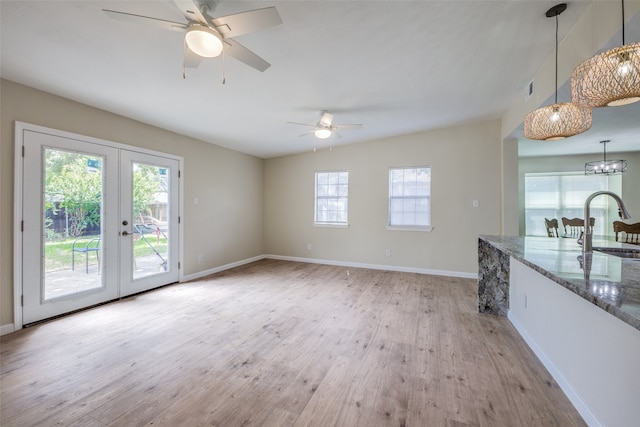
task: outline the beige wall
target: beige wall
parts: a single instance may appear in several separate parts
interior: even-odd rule
[[[0,325],[13,324],[13,285],[12,281],[13,245],[13,194],[14,122],[19,121],[173,154],[184,157],[184,245],[183,274],[188,275],[263,254],[262,195],[263,160],[170,132],[5,80],[0,80],[1,131],[0,143],[0,237]],[[203,262],[198,264],[198,253],[203,255]],[[200,200],[198,205],[193,204],[196,196]]]
[[[479,234],[501,234],[501,154],[500,122],[496,120],[357,144],[266,160],[265,168],[265,249],[268,254],[345,262],[383,265],[476,274],[477,270],[477,238]],[[432,232],[391,231],[386,229],[388,205],[388,167],[429,165],[432,169]],[[313,227],[314,205],[314,173],[320,170],[349,170],[349,229]],[[473,199],[479,200],[479,208],[472,208]],[[391,249],[391,257],[384,256],[387,248]],[[313,249],[306,249],[309,242]]]
[[[583,171],[585,162],[597,160],[602,158],[601,154],[590,154],[588,155],[544,157],[524,157],[519,159],[519,175],[518,179],[519,189],[519,199],[520,235],[525,235],[524,206],[524,173]],[[630,221],[624,221],[631,223],[640,222],[640,151],[634,152],[622,153],[610,153],[608,157],[612,159],[625,159],[628,163],[628,171],[622,174],[622,191],[620,195],[632,217]]]
[[[519,235],[519,223],[520,219],[518,213],[518,182],[517,178],[518,174],[518,143],[517,139],[511,138],[506,138],[502,143],[502,224],[501,235]]]

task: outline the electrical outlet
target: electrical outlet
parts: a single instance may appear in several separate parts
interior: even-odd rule
[[[523,296],[523,305],[524,309],[527,309],[527,296],[525,293]]]
[[[479,200],[475,199],[474,199],[472,203],[474,208],[478,208],[479,206]]]
[[[307,250],[312,250],[312,245],[313,244],[309,243],[307,245]]]
[[[198,262],[200,265],[203,261],[203,255],[204,254],[200,253],[198,255]]]
[[[385,255],[388,257],[392,256],[391,255],[391,251],[388,247],[385,252]]]

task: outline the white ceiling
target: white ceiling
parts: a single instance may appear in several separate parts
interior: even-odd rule
[[[182,22],[186,21],[172,1],[1,1],[1,77],[201,140],[265,158],[311,150],[315,144],[320,148],[450,126],[455,124],[501,117],[554,49],[554,22],[543,15],[556,1],[535,0],[505,1],[221,1],[211,13],[214,17],[275,5],[284,24],[235,38],[273,65],[262,74],[228,56],[225,61],[226,84],[221,84],[222,58],[204,59],[198,69],[188,69],[186,79],[182,79],[183,35],[153,26],[111,20],[101,9],[106,8]],[[599,139],[617,140],[611,129],[636,135],[631,148],[640,149],[639,130],[640,105],[621,108],[612,118],[596,119],[600,112],[594,112],[594,127],[584,143],[572,138],[563,144],[521,143],[521,155],[554,154],[559,146],[572,152],[593,144],[593,153],[601,150]],[[286,122],[317,123],[323,109],[335,114],[334,123],[363,123],[363,130],[344,130],[340,139],[317,143],[311,135],[299,137],[307,129]],[[590,1],[573,1],[561,18],[560,37],[565,35]],[[640,25],[627,34],[627,42],[640,40]],[[603,122],[610,123],[599,132],[598,128]],[[607,150],[617,151],[614,142]]]

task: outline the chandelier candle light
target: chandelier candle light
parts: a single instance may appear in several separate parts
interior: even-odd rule
[[[594,161],[585,163],[585,175],[592,174],[606,174],[606,175],[625,172],[627,167],[627,162],[624,160],[607,160],[606,153],[606,144],[610,142],[610,140],[604,140],[599,142],[603,144],[604,150],[604,156],[603,160]]]
[[[640,101],[640,42],[625,45],[625,33],[624,0],[622,0],[622,46],[608,50],[585,61],[572,71],[571,82],[571,92],[573,102],[586,107],[618,106]]]
[[[568,7],[564,2],[553,7],[546,12],[546,17],[556,17],[556,28],[555,39],[556,43],[555,64],[555,103],[551,105],[534,110],[525,116],[524,125],[524,136],[529,139],[550,141],[563,139],[586,131],[591,128],[592,120],[592,113],[591,108],[577,105],[573,103],[557,103],[558,81],[558,16]]]

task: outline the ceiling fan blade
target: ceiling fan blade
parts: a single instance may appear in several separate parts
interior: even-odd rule
[[[325,111],[322,116],[319,122],[319,124],[325,127],[331,127],[331,126],[333,119],[334,116],[331,114]]]
[[[211,19],[211,22],[224,37],[234,37],[253,32],[276,25],[282,24],[282,20],[274,6],[265,8],[257,9],[221,17]]]
[[[364,125],[360,124],[339,124],[337,125],[333,125],[332,127],[336,129],[362,129]]]
[[[154,24],[164,29],[182,31],[188,26],[186,24],[162,19],[117,11],[105,9],[102,10],[112,19],[129,22],[149,24]]]
[[[173,2],[176,6],[184,15],[189,21],[195,21],[207,26],[210,24],[207,19],[198,6],[194,0],[173,0]]]
[[[288,121],[287,123],[289,124],[300,125],[314,128],[317,126],[310,124],[300,123],[296,122],[292,122]]]
[[[262,72],[269,68],[270,64],[251,51],[234,40],[230,39],[224,39],[225,47],[225,52],[239,61],[244,63]]]

